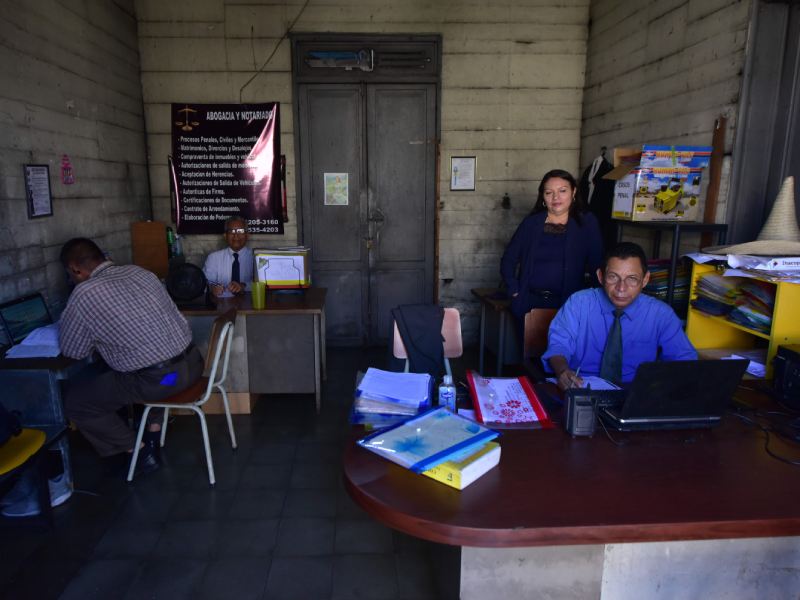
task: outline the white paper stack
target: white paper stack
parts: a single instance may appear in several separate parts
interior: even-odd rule
[[[356,388],[352,422],[357,423],[364,423],[380,426],[389,425],[400,419],[415,415],[430,405],[431,377],[427,374],[390,372],[370,367]]]

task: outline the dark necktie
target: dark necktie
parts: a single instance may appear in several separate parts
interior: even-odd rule
[[[624,313],[622,309],[615,309],[614,314],[614,320],[609,332],[602,358],[600,372],[600,377],[606,380],[619,383],[622,378],[622,336],[621,317]]]
[[[234,258],[231,269],[231,282],[240,282],[240,268],[239,257],[238,252],[234,252],[233,255]]]

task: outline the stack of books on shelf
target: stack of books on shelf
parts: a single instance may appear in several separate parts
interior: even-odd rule
[[[650,274],[650,279],[643,291],[649,295],[656,297],[662,300],[666,301],[667,297],[670,265],[670,261],[665,259],[655,259],[648,261],[648,267]],[[679,262],[676,268],[676,272],[673,291],[673,303],[677,305],[685,305],[688,300],[689,292],[690,274],[689,270],[684,262]]]
[[[692,300],[692,306],[696,309],[712,316],[724,316],[729,320],[742,326],[766,334],[770,332],[775,300],[775,286],[765,282],[748,278],[726,277],[716,273],[709,273],[699,277],[696,289],[696,299]]]
[[[696,288],[696,298],[690,303],[694,308],[712,316],[721,316],[726,315],[734,309],[739,294],[737,282],[734,278],[726,277],[716,273],[709,273],[699,277]]]
[[[429,374],[391,372],[373,368],[369,368],[357,385],[350,423],[366,425],[373,428],[387,427],[403,421],[430,407],[432,390],[432,378]]]
[[[423,413],[387,429],[372,434],[360,440],[359,445],[413,472],[418,473],[457,489],[464,489],[498,464],[501,454],[500,445],[492,441],[500,434],[475,422],[440,407]]]
[[[775,286],[768,283],[752,279],[747,279],[740,282],[738,286],[739,293],[735,308],[728,315],[728,319],[738,324],[765,334],[769,334],[771,327],[775,298]]]

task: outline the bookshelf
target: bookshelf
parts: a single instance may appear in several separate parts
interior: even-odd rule
[[[686,332],[689,339],[698,351],[709,349],[749,350],[760,349],[764,355],[766,370],[766,378],[772,378],[772,361],[779,345],[800,343],[800,319],[796,317],[800,308],[800,285],[786,282],[769,283],[775,287],[775,300],[770,331],[768,334],[753,330],[733,322],[723,317],[707,315],[689,305],[687,316]],[[690,288],[690,300],[695,300],[697,283],[701,276],[716,271],[718,265],[694,263],[692,269]]]

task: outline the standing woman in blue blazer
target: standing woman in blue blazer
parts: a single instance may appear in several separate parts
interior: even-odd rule
[[[501,260],[501,273],[511,300],[511,310],[517,321],[517,328],[520,333],[524,330],[524,315],[533,308],[559,308],[572,293],[584,287],[584,274],[588,272],[593,275],[602,263],[603,254],[602,239],[597,220],[592,213],[586,212],[577,192],[577,184],[573,176],[567,171],[556,169],[544,174],[538,189],[538,198],[533,210],[520,224],[509,243]]]

